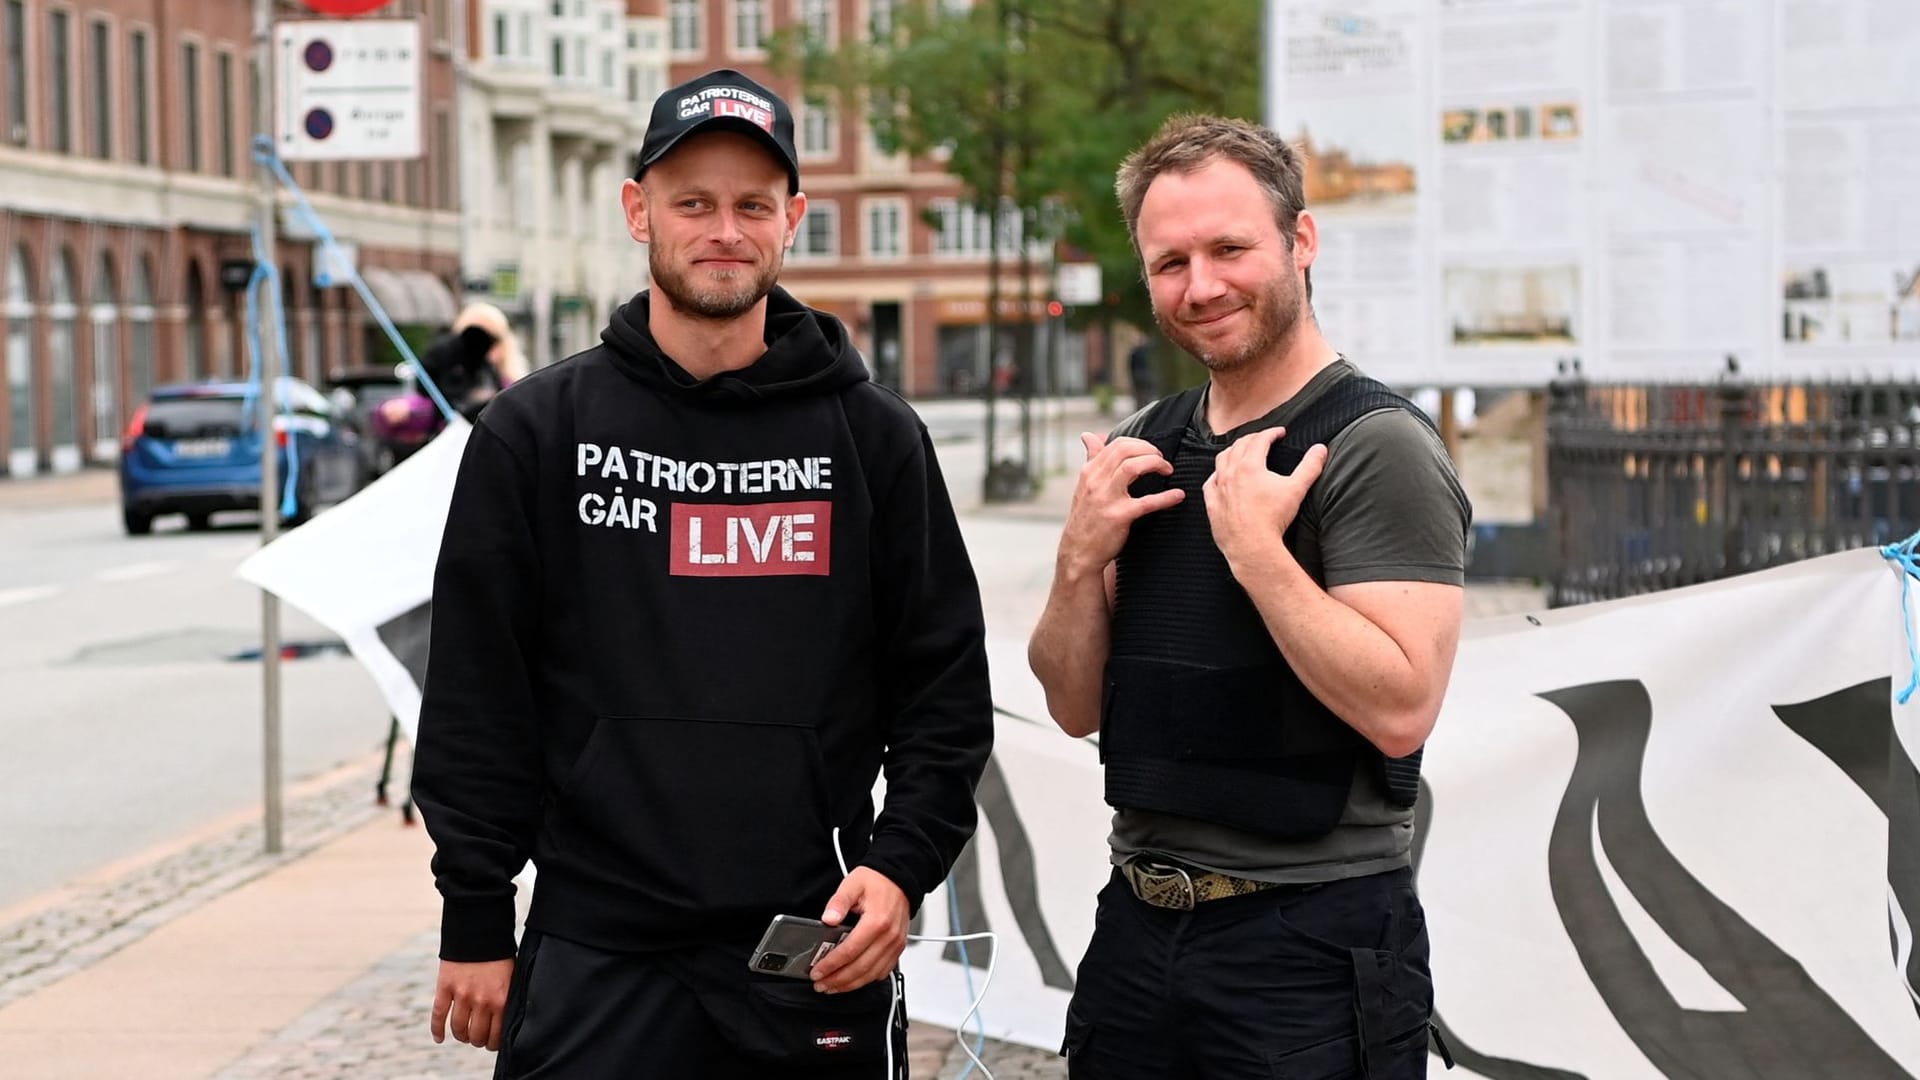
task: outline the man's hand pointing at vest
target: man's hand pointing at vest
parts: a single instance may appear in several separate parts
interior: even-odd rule
[[[1276,473],[1267,464],[1271,448],[1286,432],[1277,426],[1243,436],[1218,455],[1214,473],[1202,489],[1215,541],[1236,576],[1242,579],[1265,560],[1284,553],[1283,535],[1296,517],[1308,491],[1321,474],[1328,452],[1323,444],[1310,448],[1291,474]]]

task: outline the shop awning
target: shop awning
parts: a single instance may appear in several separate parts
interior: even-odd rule
[[[458,312],[452,292],[437,278],[424,270],[395,270],[378,267],[369,267],[362,270],[362,277],[395,326],[445,327],[451,325]]]

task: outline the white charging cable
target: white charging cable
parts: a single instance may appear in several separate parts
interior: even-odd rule
[[[978,991],[956,1029],[955,1040],[966,1053],[972,1064],[988,1080],[993,1080],[993,1074],[965,1039],[966,1025],[977,1013],[990,987],[999,955],[996,932],[986,931],[967,934],[947,936],[925,935],[908,935],[908,943],[956,943],[983,940],[991,943],[986,973]],[[902,978],[897,970],[889,976],[891,997],[885,1030],[886,1058],[886,1080],[896,1080],[892,1034],[901,999]],[[840,842],[840,830],[836,827],[832,829],[835,855],[844,879],[849,873]]]

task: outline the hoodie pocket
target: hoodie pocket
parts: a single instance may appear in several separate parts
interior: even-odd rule
[[[815,730],[799,724],[646,716],[602,716],[558,798],[565,834],[556,837],[565,856],[583,870],[609,878],[672,907],[697,907],[710,912],[788,910],[839,879],[828,824],[825,772]]]

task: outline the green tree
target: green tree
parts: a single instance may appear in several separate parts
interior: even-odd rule
[[[809,100],[836,98],[844,107],[864,108],[883,147],[933,157],[966,186],[982,212],[1002,202],[1030,222],[1058,222],[1059,239],[1100,263],[1113,317],[1150,330],[1151,308],[1112,188],[1118,163],[1172,114],[1190,111],[1259,118],[1260,0],[1229,0],[1207,6],[1151,0],[977,0],[970,8],[954,10],[940,0],[907,4],[888,36],[865,36],[830,50],[791,34],[776,43],[776,63],[800,77]]]

